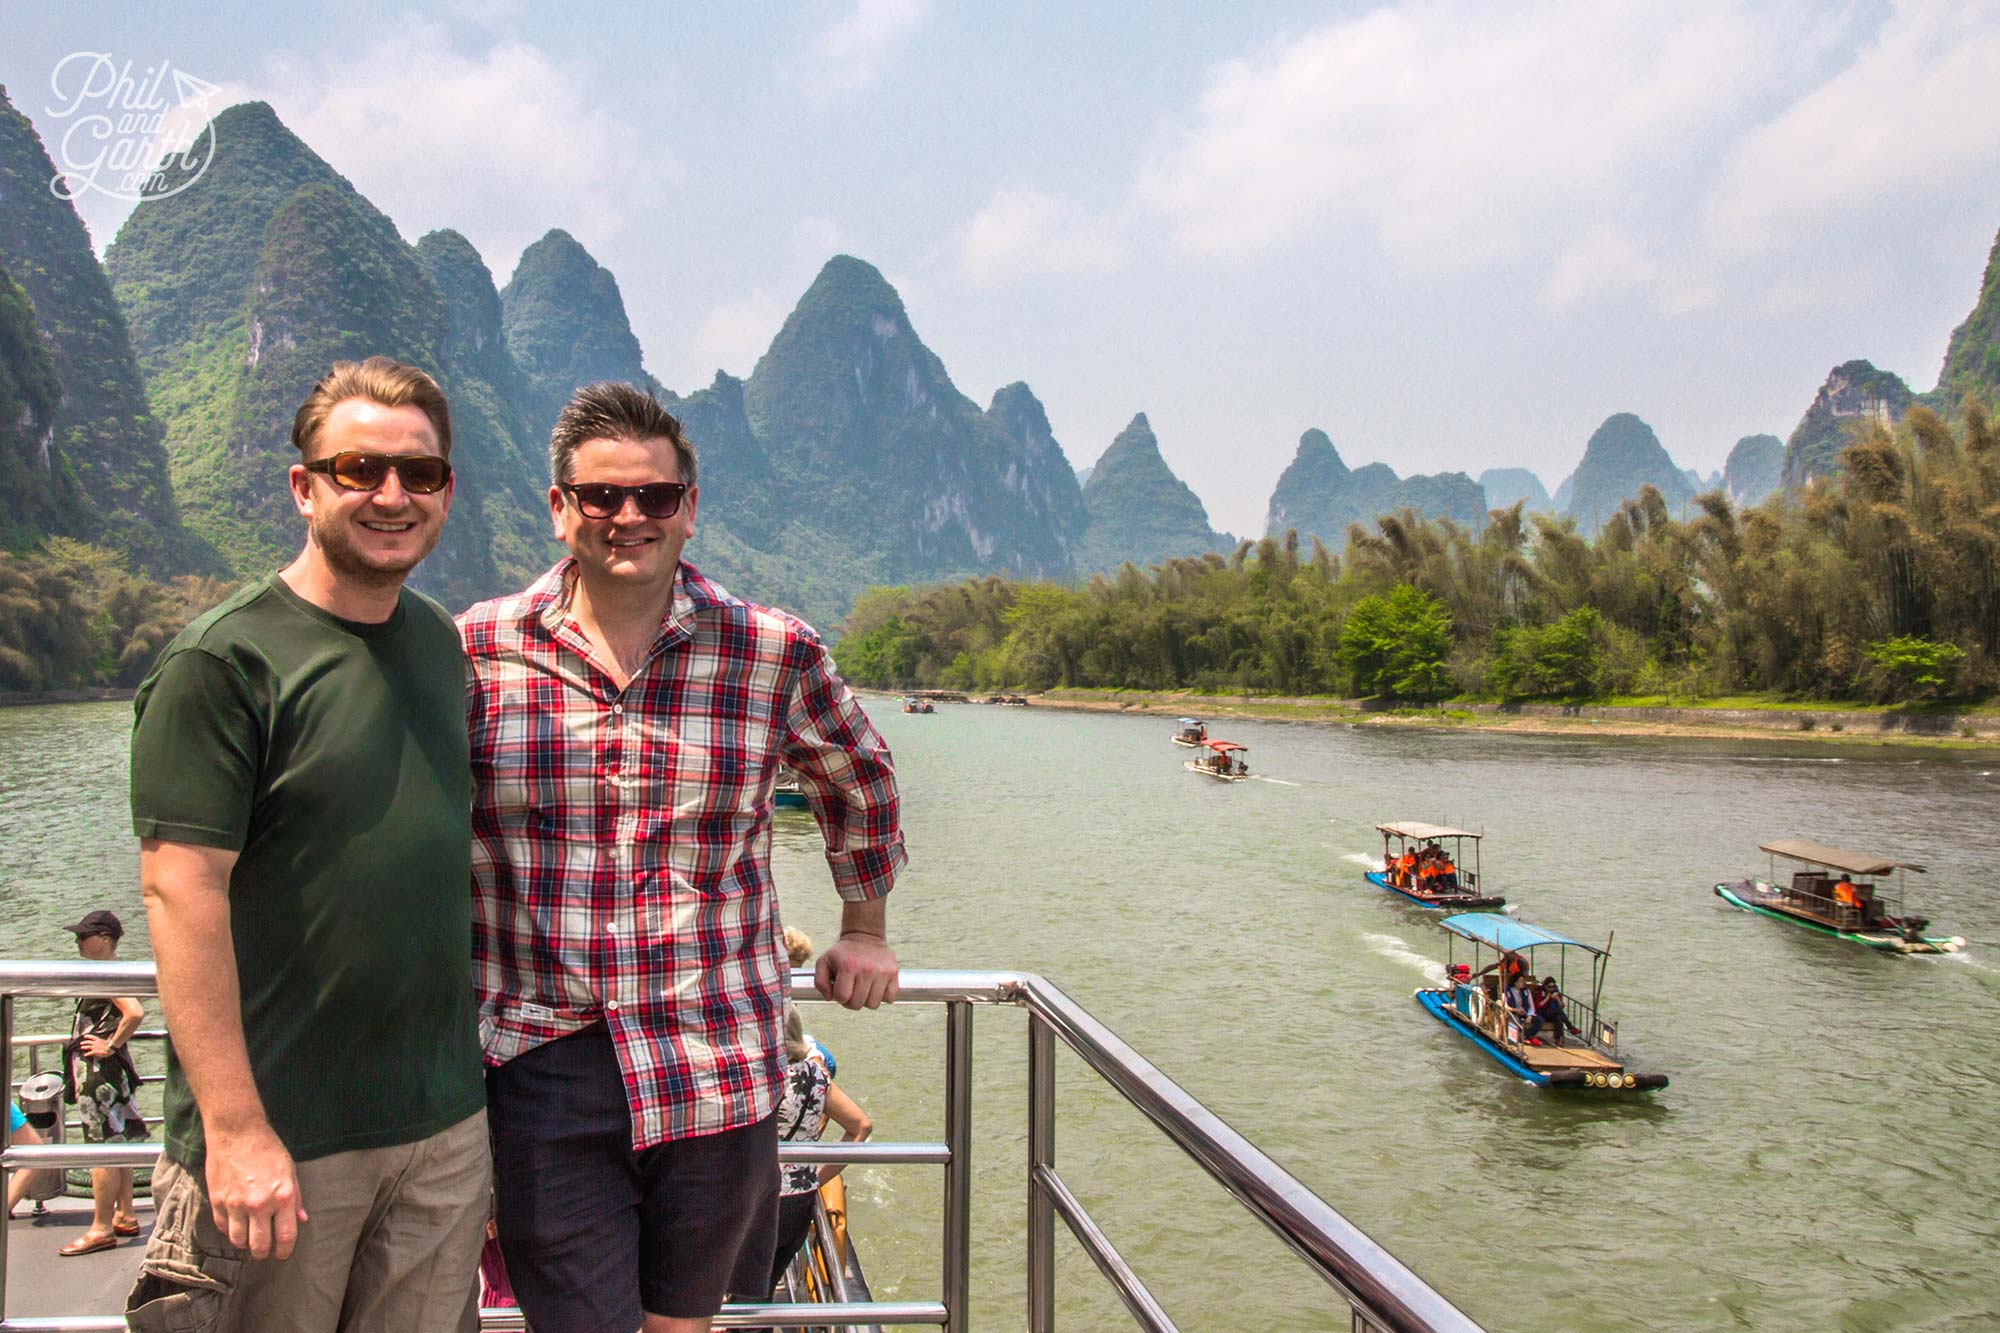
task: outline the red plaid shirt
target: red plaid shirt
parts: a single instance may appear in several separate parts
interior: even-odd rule
[[[773,783],[780,760],[798,772],[824,838],[837,892],[858,901],[886,894],[905,860],[891,756],[810,628],[785,614],[740,602],[682,563],[670,608],[646,660],[622,692],[598,663],[569,609],[569,559],[520,594],[475,605],[458,619],[472,674],[468,704],[474,784],[472,853],[475,975],[486,1061],[494,1065],[600,1020],[609,1024],[627,1087],[635,1148],[754,1123],[776,1107],[785,1063],[780,1029],[789,976],[768,860]]]

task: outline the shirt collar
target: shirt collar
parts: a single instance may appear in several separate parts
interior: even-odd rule
[[[673,642],[693,637],[695,618],[700,612],[726,604],[727,595],[685,560],[677,566],[672,598],[661,625],[661,633]],[[537,622],[550,634],[556,634],[567,620],[576,562],[574,557],[565,557],[525,590],[523,619]]]

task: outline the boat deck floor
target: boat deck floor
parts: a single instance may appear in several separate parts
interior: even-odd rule
[[[1521,1052],[1521,1059],[1531,1067],[1543,1073],[1569,1069],[1608,1070],[1622,1069],[1622,1064],[1588,1048],[1574,1047],[1530,1046]]]
[[[137,1216],[142,1228],[140,1237],[121,1240],[115,1248],[75,1257],[59,1257],[59,1248],[85,1233],[92,1216],[90,1199],[58,1197],[47,1201],[44,1212],[35,1215],[32,1202],[24,1201],[14,1218],[7,1223],[6,1308],[9,1319],[71,1315],[117,1315],[123,1311],[126,1297],[136,1277],[155,1216],[149,1198],[137,1199]]]

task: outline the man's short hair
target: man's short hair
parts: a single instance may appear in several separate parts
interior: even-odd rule
[[[442,457],[450,458],[452,431],[447,400],[439,384],[425,371],[384,356],[372,356],[361,362],[337,361],[313,387],[295,415],[291,439],[303,459],[310,461],[320,433],[334,406],[343,401],[357,397],[388,407],[416,406],[427,416],[437,437]]]
[[[661,439],[669,440],[674,447],[678,480],[691,487],[696,483],[696,455],[678,420],[650,392],[622,382],[602,381],[579,387],[560,412],[550,438],[551,480],[558,485],[568,483],[575,450],[588,440],[605,439],[639,442]]]

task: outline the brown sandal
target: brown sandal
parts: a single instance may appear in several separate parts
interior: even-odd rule
[[[116,1247],[119,1243],[119,1238],[114,1234],[108,1234],[92,1237],[86,1234],[60,1247],[58,1254],[64,1257],[74,1257],[93,1253]]]
[[[114,1236],[127,1238],[139,1236],[142,1229],[140,1223],[135,1219],[128,1222],[122,1222],[114,1221],[112,1228]]]

